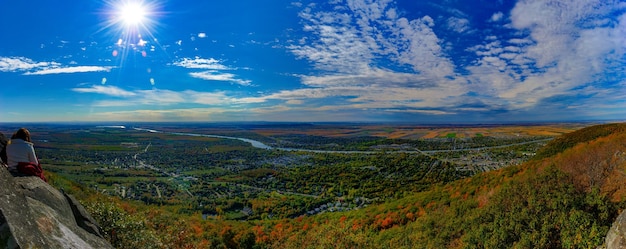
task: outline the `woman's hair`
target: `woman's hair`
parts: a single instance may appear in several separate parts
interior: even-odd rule
[[[31,142],[30,132],[25,128],[21,128],[15,132],[12,136],[11,139],[21,139],[28,142]]]

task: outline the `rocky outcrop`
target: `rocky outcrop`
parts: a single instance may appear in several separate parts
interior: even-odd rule
[[[615,249],[626,249],[626,211],[623,211],[616,219],[612,225],[605,239],[605,244],[598,248]]]
[[[91,216],[85,211],[84,207],[71,196],[59,191],[37,177],[13,177],[4,167],[0,167],[0,248],[112,248],[109,242],[102,238],[100,230]]]

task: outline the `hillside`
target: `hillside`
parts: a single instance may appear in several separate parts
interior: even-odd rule
[[[626,124],[622,123],[616,123],[610,124],[597,125],[580,129],[580,130],[575,131],[559,137],[553,140],[549,143],[537,153],[537,158],[544,158],[556,155],[578,144],[592,141],[598,138],[621,133],[626,132]]]
[[[214,219],[202,220],[199,214],[185,214],[180,212],[184,207],[159,208],[102,196],[55,176],[50,177],[53,183],[79,193],[86,207],[100,223],[113,245],[119,248],[163,247],[168,248],[330,248],[579,248],[595,248],[603,243],[605,235],[619,211],[624,208],[626,191],[626,136],[623,124],[609,124],[589,127],[560,137],[546,145],[535,159],[524,164],[479,174],[446,184],[437,184],[426,190],[395,200],[349,212],[320,214],[292,219],[264,220],[241,222],[221,220],[219,216]]]

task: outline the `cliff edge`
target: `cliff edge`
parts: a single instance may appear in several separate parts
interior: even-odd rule
[[[0,248],[113,248],[108,241],[103,238],[97,224],[89,214],[85,211],[84,207],[71,196],[61,192],[37,177],[13,177],[4,167],[0,167]]]

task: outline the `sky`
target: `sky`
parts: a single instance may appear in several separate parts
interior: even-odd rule
[[[81,1],[33,0],[29,1],[0,1],[0,122],[109,121],[223,122],[240,121],[314,122],[492,123],[592,120],[623,120],[626,112],[626,2],[607,0],[419,0],[328,0],[306,1],[246,0],[212,1],[176,0],[87,0]]]

